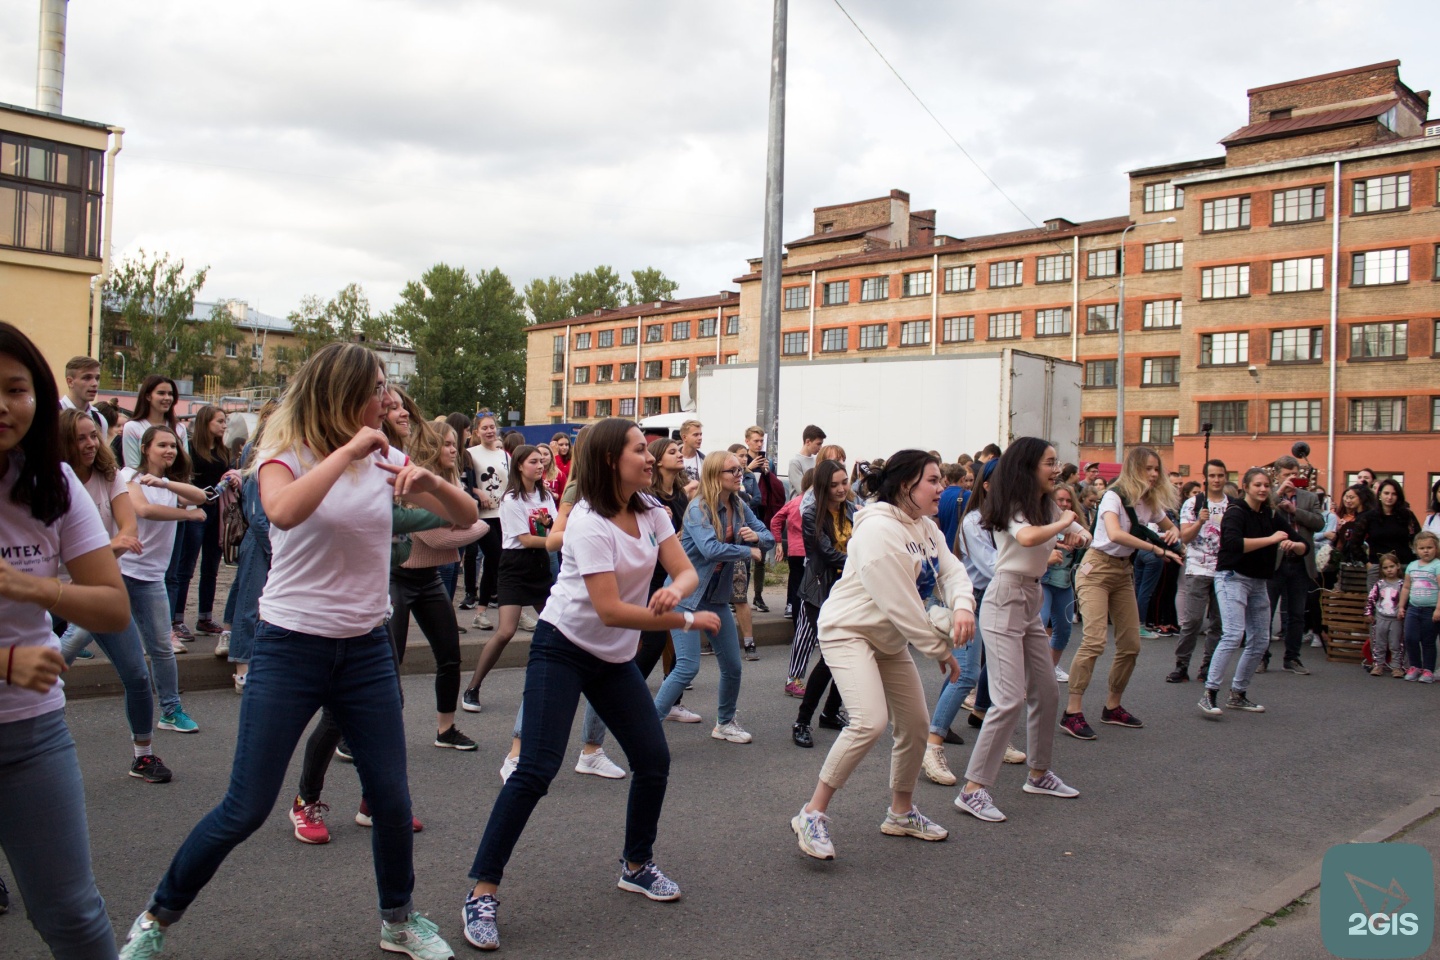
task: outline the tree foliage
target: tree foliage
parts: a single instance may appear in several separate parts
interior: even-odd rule
[[[334,340],[372,342],[392,342],[396,333],[389,315],[375,313],[362,287],[352,281],[327,302],[314,295],[303,296],[299,308],[287,316],[294,333],[300,342],[295,351],[288,351],[283,362],[296,368],[322,347]]]
[[[541,323],[591,314],[598,309],[613,309],[633,304],[673,299],[679,287],[676,282],[668,279],[659,268],[648,267],[631,272],[631,282],[627,282],[609,265],[600,265],[592,270],[572,275],[568,280],[555,276],[532,280],[524,289],[524,302],[532,323]]]

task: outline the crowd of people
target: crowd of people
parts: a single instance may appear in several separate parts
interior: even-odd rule
[[[688,420],[675,437],[647,438],[635,423],[614,417],[533,446],[486,414],[428,417],[362,345],[334,343],[316,352],[249,431],[235,431],[219,407],[202,406],[188,424],[176,416],[177,384],[158,374],[143,380],[132,413],[95,403],[100,364],[82,356],[68,362],[62,396],[37,348],[15,327],[0,325],[0,517],[14,545],[1,560],[0,841],[35,926],[55,957],[151,959],[226,858],[274,812],[291,756],[305,739],[301,777],[287,807],[297,841],[328,842],[324,781],[333,758],[354,762],[363,785],[354,820],[370,830],[383,950],[428,960],[453,956],[437,925],[414,906],[413,835],[424,828],[411,806],[399,675],[412,619],[434,654],[435,748],[475,752],[456,711],[481,712],[484,681],[518,631],[530,631],[528,666],[498,795],[479,839],[462,907],[464,940],[482,951],[499,947],[499,887],[527,822],[562,766],[575,714],[586,701],[576,773],[631,781],[616,886],[660,902],[679,899],[682,889],[655,861],[671,760],[665,723],[699,724],[702,714],[683,702],[707,655],[719,666],[713,740],[743,746],[757,739],[739,716],[744,661],[757,659],[754,624],[772,563],[785,565],[785,617],[794,622],[783,694],[800,699],[790,742],[812,750],[815,724],[838,732],[791,827],[804,855],[834,860],[830,801],[890,730],[890,798],[878,825],[882,834],[943,842],[949,832],[914,803],[919,777],[957,788],[955,808],[986,823],[1006,820],[996,793],[1006,763],[1023,766],[1022,792],[1065,800],[1080,795],[1051,765],[1056,733],[1095,741],[1084,703],[1099,657],[1113,645],[1098,723],[1136,731],[1145,725],[1123,703],[1144,641],[1176,638],[1174,683],[1189,682],[1198,647],[1202,715],[1266,711],[1250,695],[1255,674],[1265,671],[1278,611],[1286,671],[1305,676],[1304,648],[1328,642],[1318,597],[1346,568],[1365,571],[1371,674],[1433,684],[1440,617],[1440,483],[1420,520],[1397,481],[1363,470],[1332,505],[1303,448],[1242,472],[1210,459],[1200,480],[1182,483],[1151,447],[1133,447],[1119,466],[1063,464],[1049,440],[1025,436],[946,463],[938,452],[909,449],[854,462],[814,424],[783,473],[758,426],[725,450],[703,451],[703,424]],[[154,751],[154,729],[196,736],[201,726],[182,706],[176,661],[198,634],[214,636],[242,697],[229,787],[184,839],[118,948],[92,872],[82,779],[58,678],[94,641],[121,679],[132,778],[163,785],[174,775]],[[979,732],[961,779],[945,757],[962,712]],[[489,634],[463,691],[461,634]],[[940,665],[933,710],[913,652]],[[214,619],[222,557],[236,566],[219,620]],[[200,571],[193,632],[186,613],[196,565]],[[629,771],[604,753],[607,735],[619,745]],[[1025,751],[1010,743],[1024,716]],[[1081,642],[1064,665],[1074,624]]]

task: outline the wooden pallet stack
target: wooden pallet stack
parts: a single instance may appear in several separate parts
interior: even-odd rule
[[[1329,642],[1325,645],[1327,660],[1332,661],[1358,663],[1362,661],[1362,648],[1370,636],[1370,628],[1365,619],[1366,593],[1358,592],[1322,590],[1320,594],[1322,619],[1329,633]]]

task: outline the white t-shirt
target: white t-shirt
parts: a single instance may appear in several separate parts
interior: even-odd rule
[[[556,514],[555,500],[547,496],[543,498],[538,493],[525,498],[508,496],[501,500],[499,513],[502,535],[502,549],[510,550],[525,549],[518,540],[519,535],[530,534],[529,517],[534,510],[543,509],[547,511],[553,520]]]
[[[484,492],[494,501],[498,502],[507,483],[510,464],[510,457],[502,446],[492,450],[481,444],[467,449],[473,465],[477,481],[477,487]],[[487,508],[482,505],[479,509],[479,518],[492,519],[499,516],[499,508]]]
[[[109,536],[113,539],[118,531],[113,515],[113,500],[122,495],[128,495],[126,482],[121,475],[121,471],[117,470],[113,480],[107,481],[99,471],[92,469],[90,478],[84,484],[84,488],[94,503],[103,525]]]
[[[87,407],[84,412],[88,414],[97,427],[101,442],[108,442],[110,425],[107,419],[101,414],[93,403],[87,403]],[[70,398],[68,394],[63,394],[60,399],[60,409],[79,409]]]
[[[1102,498],[1098,506],[1096,526],[1091,548],[1121,559],[1134,553],[1134,548],[1122,545],[1111,541],[1103,515],[1107,513],[1116,514],[1121,531],[1130,533],[1130,523],[1117,492],[1107,491]],[[1138,520],[1145,525],[1156,523],[1163,517],[1163,513],[1157,512],[1153,513],[1143,502],[1132,505]]]
[[[20,572],[40,577],[55,577],[61,563],[110,545],[91,500],[67,463],[60,466],[70,490],[70,506],[67,512],[48,526],[34,519],[27,508],[13,503],[10,497],[23,460],[18,448],[11,451],[5,475],[0,478],[0,557]],[[12,646],[46,646],[59,650],[59,640],[52,631],[50,614],[38,604],[20,603],[0,597],[0,649]],[[0,724],[28,719],[61,709],[65,703],[62,680],[46,694],[0,684]]]
[[[638,514],[640,536],[636,539],[592,510],[587,500],[578,502],[568,518],[561,572],[541,616],[578,647],[607,662],[624,663],[634,658],[638,644],[639,630],[604,625],[596,614],[583,578],[588,575],[612,571],[616,576],[621,601],[641,607],[647,603],[650,579],[658,559],[659,545],[675,534],[669,511],[661,506]]]
[[[1222,494],[1220,502],[1210,501],[1207,495],[1208,518],[1190,544],[1186,555],[1185,574],[1213,578],[1216,574],[1216,567],[1220,546],[1221,522],[1229,500]],[[1195,497],[1189,497],[1182,506],[1179,515],[1181,525],[1193,524],[1196,520]]]
[[[684,457],[682,448],[682,464],[689,481],[690,480],[700,481],[705,455],[702,451],[698,451],[693,455],[689,457]]]
[[[1045,540],[1033,547],[1021,546],[1015,535],[1023,528],[1034,526],[1017,514],[1011,521],[1006,531],[996,532],[997,551],[995,565],[995,574],[1010,573],[1038,579],[1047,572],[1049,556],[1057,544],[1053,539]]]
[[[122,429],[122,440],[123,466],[134,469],[139,467],[141,456],[141,442],[146,431],[155,424],[140,420],[129,420]],[[179,448],[183,451],[186,447],[188,432],[184,423],[178,421],[176,426]]]
[[[391,542],[393,490],[386,480],[393,475],[375,465],[384,460],[402,467],[409,459],[395,447],[386,455],[377,451],[368,458],[354,463],[338,478],[310,516],[287,531],[271,524],[272,567],[258,605],[261,619],[277,627],[311,635],[338,639],[366,635],[385,619],[387,613]],[[318,464],[312,454],[288,451],[268,457],[261,466],[275,462],[286,466],[297,479]]]
[[[132,579],[149,582],[163,581],[169,565],[179,522],[198,522],[194,521],[154,520],[137,517],[137,534],[143,548],[139,555],[127,552],[118,560],[122,573]],[[141,485],[141,492],[149,503],[173,508],[178,506],[178,495],[166,487]],[[117,479],[126,484],[135,481],[138,471],[126,468],[118,472]]]

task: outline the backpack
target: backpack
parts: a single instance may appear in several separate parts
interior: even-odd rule
[[[1106,492],[1113,492],[1119,500],[1130,524],[1130,534],[1145,542],[1181,556],[1186,554],[1182,543],[1168,544],[1162,537],[1140,522],[1131,503],[1119,490],[1113,489]],[[1101,514],[1097,506],[1096,512],[1091,532],[1093,538],[1101,523]],[[1133,561],[1134,554],[1130,556]]]
[[[224,485],[219,495],[220,525],[220,536],[223,561],[229,565],[234,565],[237,561],[238,550],[249,525],[240,506],[240,484],[232,482]]]

